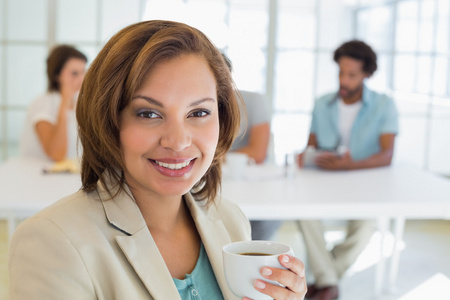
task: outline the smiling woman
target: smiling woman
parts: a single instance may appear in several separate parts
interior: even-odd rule
[[[201,178],[206,172],[213,160],[219,137],[219,118],[215,79],[205,59],[201,56],[190,54],[184,54],[178,57],[160,63],[145,77],[141,86],[136,92],[129,105],[121,112],[120,123],[120,138],[125,166],[124,173],[125,179],[131,189],[138,204],[142,198],[146,199],[145,193],[153,194],[150,198],[154,201],[161,201],[160,197],[172,195],[176,198],[188,192]]]
[[[217,196],[221,178],[221,163],[239,129],[240,105],[230,74],[221,54],[202,32],[184,24],[166,21],[148,21],[132,25],[117,33],[105,46],[90,67],[82,86],[77,107],[80,140],[83,146],[82,167],[82,190],[63,199],[22,223],[16,231],[11,244],[9,267],[11,287],[11,299],[141,299],[191,299],[192,294],[205,299],[235,299],[224,279],[221,251],[223,246],[231,242],[250,239],[250,227],[247,219],[236,205]],[[278,259],[287,270],[273,269],[263,277],[281,282],[286,288],[257,280],[254,285],[256,289],[277,299],[301,299],[306,292],[303,264],[294,257],[284,255]]]

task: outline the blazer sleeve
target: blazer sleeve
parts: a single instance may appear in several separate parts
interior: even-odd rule
[[[13,237],[10,249],[9,266],[10,296],[11,300],[25,299],[29,300],[36,299],[97,299],[90,277],[77,250],[61,229],[49,219],[41,217],[32,217],[20,225]]]

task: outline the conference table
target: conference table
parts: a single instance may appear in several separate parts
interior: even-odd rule
[[[349,171],[326,171],[312,168],[306,169],[289,168],[271,165],[255,165],[246,167],[239,179],[230,178],[225,167],[221,191],[222,197],[237,203],[250,220],[285,220],[318,219],[344,220],[353,219],[375,219],[383,238],[391,231],[395,239],[389,269],[382,253],[384,238],[381,240],[379,261],[376,268],[374,292],[377,297],[383,295],[383,285],[389,290],[395,286],[400,253],[397,244],[402,238],[405,219],[450,219],[450,180],[431,173],[408,166],[396,165],[379,168]],[[8,236],[12,235],[19,221],[33,214],[61,198],[78,190],[81,185],[79,174],[63,173],[46,173],[42,171],[51,163],[31,159],[19,158],[12,158],[0,164],[0,217],[8,221]]]

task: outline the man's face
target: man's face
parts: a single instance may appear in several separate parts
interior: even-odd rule
[[[363,87],[363,82],[365,78],[369,77],[369,75],[363,71],[363,61],[351,58],[352,57],[343,56],[338,60],[339,70],[339,83],[340,81],[339,95],[343,100],[352,101],[360,100],[361,95]]]

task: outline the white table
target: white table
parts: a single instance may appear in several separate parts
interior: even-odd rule
[[[401,241],[405,219],[450,219],[450,181],[434,174],[407,167],[396,166],[347,172],[330,172],[313,169],[296,170],[292,176],[285,177],[283,168],[271,166],[255,166],[248,168],[244,180],[231,180],[224,176],[222,196],[238,203],[249,219],[284,220],[315,219],[377,219],[380,230],[385,236],[389,229],[390,222],[394,221],[394,235],[397,241]],[[8,220],[9,236],[13,233],[17,220],[31,215],[61,198],[78,190],[81,185],[80,176],[72,174],[44,174],[42,170],[49,166],[48,162],[25,159],[11,159],[0,165],[0,217]],[[388,286],[394,286],[397,272],[399,253],[395,244],[388,276]],[[380,261],[377,268],[375,287],[376,294],[380,296],[385,272],[385,263],[380,249]]]
[[[396,283],[399,259],[400,254],[398,244],[402,239],[405,219],[450,219],[450,180],[431,173],[404,166],[397,166],[351,171],[325,171],[317,169],[308,169],[296,170],[294,175],[290,177],[283,177],[283,169],[266,166],[264,167],[251,167],[244,176],[248,179],[243,181],[225,179],[223,183],[223,196],[238,203],[249,219],[282,220],[317,219],[376,219],[383,238],[381,243],[375,281],[375,295],[382,296],[383,278],[387,277],[387,292],[393,291]],[[383,253],[385,237],[386,237],[392,221],[394,241],[390,266],[386,275],[385,262]]]
[[[292,178],[284,178],[278,167],[254,167],[247,174],[247,178],[254,174],[258,178],[241,181],[225,179],[223,185],[223,196],[237,202],[250,219],[321,219],[347,219],[356,218],[363,219],[404,217],[410,219],[450,219],[450,180],[432,173],[405,166],[397,166],[351,171],[324,171],[316,169],[307,169],[297,170]],[[269,171],[275,174],[270,176]]]
[[[38,160],[14,158],[0,164],[0,218],[8,220],[8,235],[11,236],[16,226],[16,222],[20,219],[28,217],[45,207],[66,196],[78,190],[81,186],[81,179],[79,174],[44,174],[43,169],[50,167],[53,163]]]

